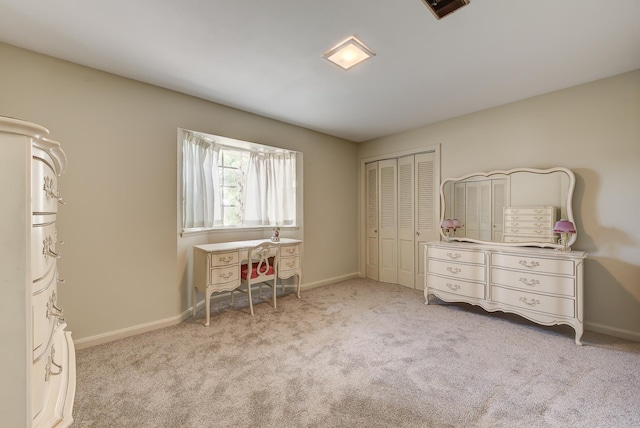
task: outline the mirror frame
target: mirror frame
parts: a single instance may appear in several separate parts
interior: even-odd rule
[[[488,172],[478,172],[469,174],[455,178],[448,178],[442,181],[440,188],[441,212],[439,224],[442,224],[446,212],[445,187],[446,183],[461,181],[476,177],[490,177],[493,175],[509,175],[519,172],[527,172],[535,174],[548,174],[556,172],[562,172],[568,175],[569,181],[567,192],[566,209],[567,220],[571,221],[575,225],[577,230],[573,214],[572,203],[575,186],[575,174],[570,170],[563,167],[554,167],[547,169],[521,168],[516,168],[508,170],[496,170]],[[460,237],[447,237],[440,227],[440,232],[441,240],[448,241],[470,242],[483,244],[513,247],[523,247],[532,246],[544,248],[554,248],[559,249],[563,248],[563,244],[531,241],[532,242],[503,242],[485,241],[472,238]],[[567,245],[570,247],[574,244],[577,238],[577,232],[571,236]]]

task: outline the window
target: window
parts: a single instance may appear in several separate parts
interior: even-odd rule
[[[296,185],[298,153],[291,151],[228,138],[185,130],[181,130],[182,156],[182,186],[183,232],[222,228],[280,227],[297,226],[297,198]]]

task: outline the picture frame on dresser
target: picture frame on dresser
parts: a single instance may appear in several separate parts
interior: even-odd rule
[[[490,312],[499,311],[517,314],[536,323],[549,326],[563,324],[571,326],[575,331],[575,342],[580,346],[584,329],[583,276],[586,253],[568,249],[577,240],[577,233],[572,234],[566,242],[559,242],[553,231],[555,222],[561,218],[575,224],[572,207],[575,177],[572,171],[562,166],[546,169],[518,168],[509,170],[474,173],[457,178],[443,180],[441,184],[441,225],[454,223],[445,220],[455,219],[458,227],[441,231],[441,240],[426,243],[424,255],[425,281],[424,298],[428,306],[430,294],[446,302],[463,302],[479,306]]]

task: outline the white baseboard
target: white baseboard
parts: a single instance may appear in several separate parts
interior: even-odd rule
[[[74,341],[75,349],[79,350],[147,332],[158,329],[178,324],[192,315],[192,309],[191,307],[176,316],[164,319],[105,333],[80,339]],[[301,284],[301,290],[307,290],[354,278],[360,276],[358,272],[311,283]],[[227,294],[213,295],[212,300],[228,298]],[[197,305],[198,310],[204,305],[204,300],[200,300]]]
[[[587,330],[612,336],[629,340],[640,342],[640,332],[637,332],[613,327],[596,323],[591,323],[585,322],[585,330]]]
[[[177,324],[191,316],[191,308],[190,308],[176,316],[138,325],[85,338],[74,340],[74,343],[76,350],[82,349],[113,341],[147,332]]]

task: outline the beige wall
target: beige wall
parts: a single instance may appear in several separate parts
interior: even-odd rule
[[[577,180],[573,206],[579,234],[574,248],[590,253],[585,265],[585,320],[587,329],[640,340],[640,221],[635,220],[640,210],[640,70],[456,118],[359,145],[359,159],[434,144],[441,144],[441,178],[456,177],[472,172],[521,167],[544,168],[563,165],[573,170]]]
[[[188,238],[177,237],[177,128],[181,127],[301,151],[304,158],[304,285],[317,285],[357,274],[357,148],[356,144],[191,97],[41,55],[0,43],[0,115],[16,117],[40,124],[51,130],[51,138],[61,142],[69,160],[68,172],[59,180],[67,205],[60,209],[58,235],[65,243],[59,271],[67,284],[60,286],[59,301],[75,340],[92,342],[98,338],[177,319],[189,308],[188,263],[191,244],[221,240],[221,235],[199,235]],[[242,239],[254,236],[225,233],[223,239]]]

